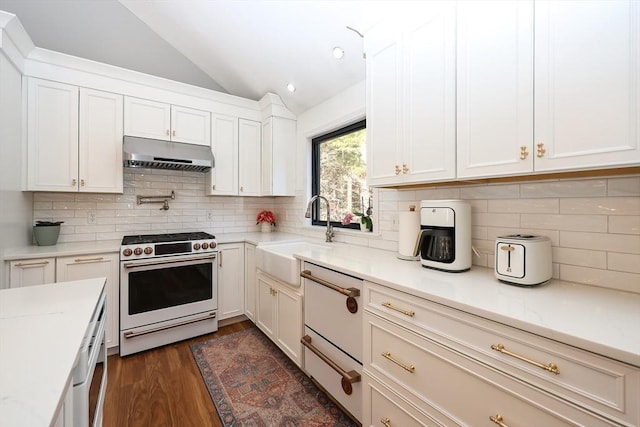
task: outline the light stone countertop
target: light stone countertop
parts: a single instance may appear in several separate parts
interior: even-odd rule
[[[299,259],[336,270],[438,303],[598,354],[640,367],[640,294],[626,292],[556,280],[552,280],[543,285],[528,287],[509,285],[496,280],[492,269],[474,266],[470,271],[461,273],[446,273],[422,267],[419,261],[405,261],[396,258],[395,253],[376,249],[359,247],[355,251],[353,246],[334,242],[332,250],[311,250],[294,254]]]
[[[541,286],[529,287],[512,286],[498,281],[493,274],[493,270],[475,266],[467,273],[447,273],[423,268],[418,261],[405,261],[397,259],[394,252],[340,243],[331,243],[332,251],[312,251],[297,253],[297,257],[411,294],[517,328],[635,365],[640,366],[640,306],[640,294],[626,292],[555,280]],[[53,246],[14,248],[5,252],[5,260],[111,252],[119,252],[120,241],[64,243]],[[247,243],[262,245],[299,241],[307,241],[327,245],[324,241],[313,239],[298,235],[276,232],[270,233],[248,232],[238,233],[216,234],[217,243]]]
[[[105,285],[105,278],[93,279],[0,290],[0,424],[13,427],[42,427],[51,425],[63,403],[66,386],[72,387],[72,371],[76,363],[79,349]]]

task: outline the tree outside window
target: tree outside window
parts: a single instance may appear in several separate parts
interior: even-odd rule
[[[325,196],[331,202],[331,222],[335,227],[354,228],[359,228],[358,222],[343,226],[342,221],[347,213],[359,213],[366,212],[371,205],[371,191],[366,185],[366,120],[358,122],[327,134],[312,139],[312,193]],[[312,225],[326,225],[326,205],[321,203],[315,203],[312,218]]]

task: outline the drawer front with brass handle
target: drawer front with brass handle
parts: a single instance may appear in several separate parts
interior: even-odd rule
[[[442,343],[473,358],[576,403],[629,425],[640,425],[640,369],[526,332],[373,283],[366,282],[363,292],[364,304],[367,310]]]
[[[423,410],[418,410],[397,394],[371,376],[365,375],[363,392],[365,403],[365,407],[370,408],[368,413],[363,414],[363,426],[390,427],[438,427],[454,425],[454,421],[446,417],[435,409],[430,407]]]
[[[451,349],[369,313],[364,313],[365,333],[364,376],[369,375],[399,391],[415,406],[428,412],[429,408],[441,408],[456,422],[447,422],[446,425],[491,426],[490,416],[509,426],[542,426],[549,427],[574,425],[607,426],[610,422],[553,396]],[[380,419],[371,419],[373,425],[380,425]],[[387,417],[392,421],[391,415],[380,415]],[[393,359],[387,357],[390,353]]]

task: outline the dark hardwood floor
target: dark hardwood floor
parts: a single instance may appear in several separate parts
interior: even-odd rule
[[[113,355],[108,357],[108,383],[104,406],[103,427],[160,427],[165,426],[188,427],[222,427],[220,421],[197,366],[189,348],[190,344],[203,341],[253,327],[249,320],[219,328],[218,332],[124,357]]]

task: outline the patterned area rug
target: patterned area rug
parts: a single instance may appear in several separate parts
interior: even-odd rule
[[[357,425],[320,390],[312,382],[290,359],[257,328],[249,329],[204,342],[191,345],[191,350],[222,422],[225,427],[276,427],[349,427]]]

